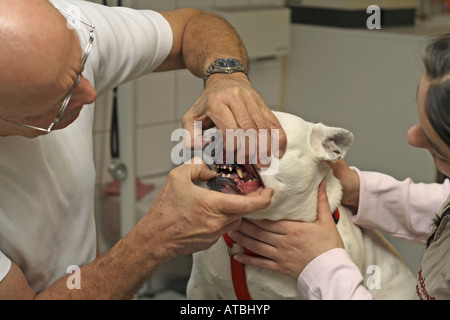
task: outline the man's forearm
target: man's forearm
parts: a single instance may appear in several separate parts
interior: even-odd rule
[[[162,258],[162,245],[157,245],[156,232],[149,233],[144,223],[139,223],[132,230],[111,249],[91,263],[80,268],[80,289],[68,289],[67,282],[72,274],[69,274],[57,281],[51,286],[37,295],[34,299],[93,299],[97,300],[112,299],[131,299],[160,263],[167,259]],[[153,244],[156,248],[148,248]]]
[[[248,67],[246,50],[234,28],[225,20],[219,16],[211,13],[203,12],[201,14],[192,18],[187,26],[182,48],[183,57],[186,67],[197,76],[202,77],[205,73],[208,67],[214,60],[222,58],[235,58]]]
[[[193,9],[180,9],[172,12],[162,13],[170,23],[173,30],[174,38],[173,47],[168,59],[157,71],[186,67],[195,75],[199,77],[203,77],[209,65],[215,60],[221,58],[233,58],[238,60],[248,68],[247,55],[246,50],[234,28],[225,20],[221,17],[213,13],[201,11]]]

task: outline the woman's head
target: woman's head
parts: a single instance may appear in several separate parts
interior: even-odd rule
[[[416,147],[428,149],[432,155],[438,169],[446,175],[450,175],[450,33],[433,39],[427,47],[424,58],[425,71],[420,84],[417,98],[418,103],[419,123],[410,129],[408,133],[408,139],[411,145]]]

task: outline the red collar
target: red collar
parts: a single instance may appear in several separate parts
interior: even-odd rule
[[[245,265],[239,262],[233,258],[233,255],[231,255],[231,251],[229,251],[230,256],[231,270],[232,280],[235,293],[238,300],[252,300],[247,285],[246,280],[245,269]],[[223,237],[228,247],[231,249],[235,241],[228,236],[228,234],[224,234]],[[256,254],[245,248],[243,253],[256,256]]]
[[[232,280],[235,293],[238,300],[252,300],[247,285],[246,280],[245,269],[245,265],[235,260],[231,254],[231,251],[229,251],[230,255],[231,269]],[[229,249],[236,242],[227,235],[229,234],[224,234],[223,237]],[[339,220],[340,216],[339,210],[337,208],[332,215],[335,222],[337,224]],[[249,250],[244,247],[244,254],[248,255],[257,256],[258,255]]]

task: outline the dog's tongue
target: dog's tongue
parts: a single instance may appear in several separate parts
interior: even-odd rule
[[[260,186],[260,183],[256,181],[251,181],[243,183],[242,184],[240,180],[239,182],[236,181],[237,184],[242,190],[246,195],[256,191]]]

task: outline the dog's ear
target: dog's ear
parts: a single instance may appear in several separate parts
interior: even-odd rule
[[[351,146],[354,140],[353,134],[349,131],[345,129],[333,127],[329,127],[322,124],[323,123],[313,124],[311,135],[310,138],[311,145],[318,155],[321,160],[331,161],[335,161],[343,158],[348,150]]]

